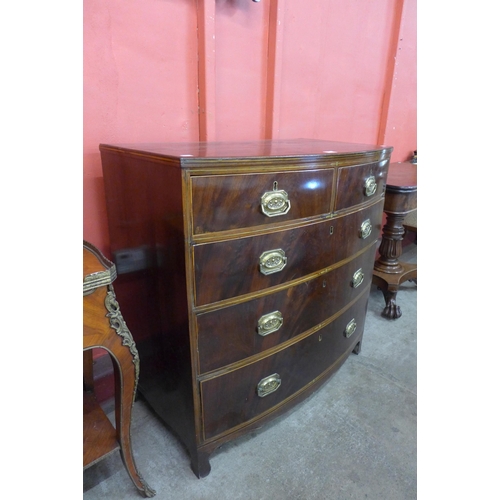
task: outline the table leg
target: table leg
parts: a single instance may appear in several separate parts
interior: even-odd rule
[[[83,375],[84,389],[87,391],[93,392],[94,388],[93,363],[94,365],[92,350],[83,351]]]
[[[109,350],[113,360],[115,377],[115,419],[122,460],[135,486],[142,492],[145,497],[153,497],[157,493],[145,481],[136,466],[132,451],[131,434],[132,411],[136,393],[139,374],[139,356],[135,343],[122,315],[112,285],[109,285],[105,301],[105,306],[108,312],[107,316],[109,320],[110,327],[116,331],[115,342],[110,343]],[[119,337],[121,341],[116,341]]]
[[[386,305],[381,315],[390,319],[398,319],[402,314],[400,307],[396,303],[396,297],[400,284],[408,280],[417,278],[417,265],[398,261],[402,251],[402,243],[405,232],[403,222],[407,213],[397,213],[399,214],[386,213],[387,217],[387,221],[382,230],[382,240],[379,250],[380,256],[375,263],[372,282],[378,286],[383,292]]]

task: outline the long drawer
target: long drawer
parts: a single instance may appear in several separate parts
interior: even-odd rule
[[[363,332],[369,288],[354,305],[335,320],[313,334],[272,355],[263,358],[246,366],[200,383],[203,417],[203,429],[204,439],[210,439],[247,422],[285,401],[330,368],[337,359],[354,348]]]
[[[377,203],[357,212],[298,228],[280,231],[270,234],[204,244],[194,245],[195,283],[196,306],[211,303],[276,286],[321,270],[353,255],[374,242],[377,238],[381,228],[380,224],[383,198]],[[364,230],[369,226],[369,231]]]
[[[197,315],[199,370],[203,373],[222,367],[260,353],[305,332],[331,317],[357,297],[371,281],[375,249],[374,244],[361,255],[345,264],[318,277],[269,295],[217,310]]]
[[[191,190],[193,219],[192,223],[194,235],[268,224],[274,222],[305,218],[329,213],[331,209],[333,190],[334,169],[324,169],[262,174],[217,175],[193,177]]]

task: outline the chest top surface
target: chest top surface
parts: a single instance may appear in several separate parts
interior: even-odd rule
[[[300,158],[309,157],[313,158],[352,155],[362,155],[368,153],[378,152],[390,154],[393,147],[310,139],[289,139],[287,140],[271,140],[228,142],[202,142],[168,143],[118,144],[111,145],[107,144],[100,144],[101,151],[108,150],[134,152],[148,155],[153,157],[166,158],[181,160],[181,166],[191,167],[203,160],[215,159],[260,158]]]

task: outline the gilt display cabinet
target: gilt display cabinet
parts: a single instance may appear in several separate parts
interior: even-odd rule
[[[209,456],[219,445],[258,427],[304,400],[335,372],[352,352],[360,351],[378,237],[380,233],[387,173],[392,147],[299,139],[229,143],[100,144],[112,256],[117,268],[116,292],[141,356],[140,394],[187,448],[194,473],[200,478],[210,474]]]

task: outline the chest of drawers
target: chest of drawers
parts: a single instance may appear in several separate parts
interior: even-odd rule
[[[200,478],[210,473],[209,455],[223,443],[257,427],[292,408],[324,383],[343,363],[351,352],[360,350],[377,240],[380,233],[386,177],[392,148],[306,139],[236,143],[205,143],[100,145],[112,255],[117,267],[116,292],[141,356],[140,393],[189,450],[193,472]]]

